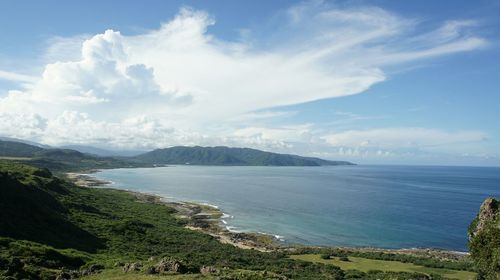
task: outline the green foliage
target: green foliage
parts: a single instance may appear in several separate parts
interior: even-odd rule
[[[353,256],[367,258],[372,259],[392,261],[397,261],[405,263],[411,263],[427,267],[436,268],[444,268],[448,269],[459,270],[474,271],[474,265],[470,262],[464,261],[460,261],[442,260],[434,258],[420,257],[412,255],[402,254],[397,254],[378,252],[354,252],[349,255]]]
[[[474,271],[474,265],[471,261],[465,260],[457,261],[445,260],[429,257],[423,257],[407,254],[400,254],[381,252],[362,251],[345,249],[331,248],[323,248],[319,249],[309,248],[302,248],[294,252],[294,254],[321,254],[321,258],[325,259],[329,259],[333,257],[344,258],[351,256],[354,257],[358,257],[370,259],[390,261],[397,261],[405,263],[410,263],[432,268],[442,268],[456,270]]]
[[[435,279],[425,274],[414,272],[415,273],[407,272],[385,272],[377,270],[372,270],[365,274],[362,279],[367,280],[406,280],[410,279],[415,280],[428,280]]]
[[[331,258],[333,256],[330,254],[322,254],[319,256],[323,259],[327,260]]]
[[[69,191],[65,185],[70,185],[52,176],[48,170],[5,162],[0,162],[0,236],[29,240],[46,244],[60,248],[73,248],[94,251],[102,245],[100,240],[68,220],[68,210],[57,198],[69,194]]]
[[[147,164],[141,164],[135,161],[128,160],[124,158],[102,157],[83,153],[74,150],[66,149],[55,149],[43,148],[27,144],[17,142],[0,140],[0,157],[12,157],[17,158],[24,163],[33,166],[43,168],[48,168],[58,173],[62,172],[86,170],[92,169],[109,168],[134,167],[151,166]]]
[[[137,162],[153,164],[183,164],[206,165],[242,165],[265,166],[308,166],[331,165],[347,165],[352,163],[340,161],[329,161],[316,158],[306,157],[302,157],[294,155],[271,153],[253,149],[246,148],[212,147],[188,147],[181,146],[163,149],[159,149],[134,157]]]
[[[349,257],[347,262],[341,260],[342,257],[333,257],[328,259],[324,259],[318,254],[303,254],[299,255],[290,255],[291,259],[308,261],[318,263],[329,264],[337,266],[344,270],[346,279],[362,279],[369,278],[367,274],[376,270],[381,270],[390,274],[387,275],[400,275],[398,274],[391,274],[400,272],[409,273],[419,273],[424,274],[433,279],[447,279],[443,277],[448,277],[452,279],[473,280],[476,274],[472,272],[452,270],[439,268],[433,268],[425,267],[409,263],[405,263],[394,261],[377,260],[357,257]],[[404,276],[409,274],[400,274]],[[379,276],[382,273],[378,273]]]
[[[73,250],[60,250],[33,242],[16,240],[9,238],[0,237],[0,279],[10,277],[14,279],[54,279],[57,269],[64,267],[71,269],[77,269],[89,260],[89,256],[80,252]]]
[[[486,200],[481,207],[481,212],[473,221],[469,227],[469,234],[470,238],[469,243],[470,252],[476,266],[478,273],[478,279],[496,280],[500,278],[500,212],[499,207],[500,201],[497,199],[491,198]],[[477,228],[481,222],[481,228]]]

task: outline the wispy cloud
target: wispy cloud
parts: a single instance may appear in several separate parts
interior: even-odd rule
[[[0,70],[0,79],[2,79],[15,82],[30,83],[34,83],[40,78],[38,77],[33,76],[17,73],[8,71],[4,71]]]
[[[397,147],[402,148],[409,148],[416,147],[421,148],[432,147],[483,141],[487,138],[486,133],[479,131],[448,131],[433,129],[413,127],[407,128],[385,128],[361,130],[352,130],[335,133],[323,136],[327,143],[333,146],[368,147],[385,148]]]

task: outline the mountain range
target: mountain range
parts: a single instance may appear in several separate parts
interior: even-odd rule
[[[17,141],[11,141],[0,140],[0,157],[16,158],[32,165],[49,167],[53,170],[63,171],[102,168],[143,167],[173,164],[248,166],[315,166],[350,165],[354,164],[346,161],[334,161],[311,157],[304,157],[296,155],[267,152],[255,149],[245,148],[236,148],[220,146],[214,147],[195,147],[179,146],[155,150],[131,156],[119,156],[103,149],[78,146],[69,146],[76,149],[60,148],[54,148],[42,145]],[[100,151],[100,156],[91,151]]]

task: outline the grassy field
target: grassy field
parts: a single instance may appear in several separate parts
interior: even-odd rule
[[[216,275],[190,274],[178,275],[180,274],[160,275],[148,275],[141,272],[131,273],[125,273],[120,269],[108,269],[101,273],[80,278],[83,280],[149,280],[153,279],[158,280],[190,280],[194,279],[213,280],[218,280],[222,278],[247,280],[254,279],[277,279],[279,278],[267,277],[262,278],[262,272],[253,271],[240,269],[241,270],[228,270]],[[313,279],[318,279],[320,278],[313,277]]]
[[[180,280],[203,279],[208,279],[206,280],[215,279],[219,279],[217,278],[208,276],[204,276],[200,274],[184,275],[161,275],[163,276],[155,275],[148,275],[141,273],[125,273],[120,270],[122,269],[117,269],[113,270],[107,270],[101,273],[90,276],[79,278],[85,280],[99,280],[103,279],[110,280],[149,280],[153,279],[160,280]]]
[[[462,271],[436,268],[432,268],[411,264],[413,263],[407,263],[392,261],[377,260],[354,257],[349,257],[349,261],[342,261],[338,258],[327,259],[323,259],[317,254],[307,254],[303,255],[292,255],[291,258],[293,259],[328,264],[332,264],[340,267],[341,269],[346,270],[352,269],[367,272],[371,270],[393,271],[398,272],[418,272],[428,274],[434,273],[449,278],[453,278],[463,280],[471,280],[475,279],[475,273],[467,271]]]

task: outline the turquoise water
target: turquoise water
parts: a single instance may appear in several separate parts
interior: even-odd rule
[[[276,235],[288,242],[315,245],[372,246],[390,248],[428,247],[466,251],[468,225],[475,216],[482,201],[488,196],[500,197],[500,168],[488,167],[379,166],[295,167],[243,167],[172,166],[157,168],[121,169],[105,170],[96,174],[98,178],[115,182],[113,187],[157,194],[172,200],[193,201],[216,205],[226,214],[224,220],[230,230],[260,232]]]

